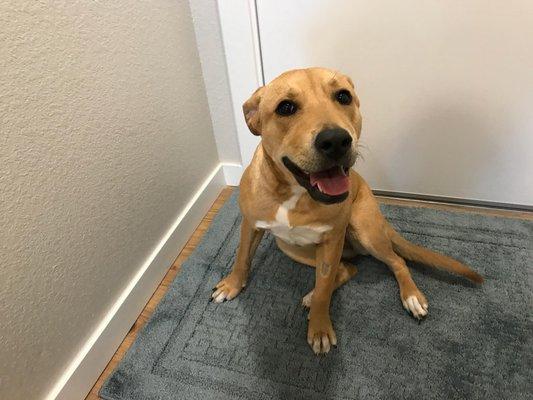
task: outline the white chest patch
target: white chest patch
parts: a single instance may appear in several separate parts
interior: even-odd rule
[[[255,225],[257,228],[270,230],[273,235],[290,244],[302,246],[320,243],[323,233],[333,229],[328,225],[315,225],[291,226],[288,215],[290,210],[294,209],[300,197],[306,190],[301,187],[297,187],[293,189],[293,195],[279,206],[274,221],[257,221]]]

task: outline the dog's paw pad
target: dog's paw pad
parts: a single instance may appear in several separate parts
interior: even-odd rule
[[[427,302],[420,302],[417,296],[413,295],[408,297],[403,302],[403,307],[413,315],[416,319],[422,319],[426,317],[428,313],[428,306]]]

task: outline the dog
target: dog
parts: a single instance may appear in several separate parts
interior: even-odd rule
[[[309,308],[307,340],[315,354],[327,353],[338,341],[328,312],[333,291],[354,276],[358,269],[345,260],[356,254],[369,254],[386,264],[397,279],[402,306],[415,318],[422,319],[428,315],[428,301],[413,280],[404,259],[410,260],[458,274],[476,283],[483,283],[482,276],[460,262],[407,241],[386,221],[368,184],[352,168],[358,156],[358,142],[361,134],[362,120],[359,101],[352,80],[339,72],[323,68],[309,68],[288,71],[256,90],[243,106],[244,118],[251,132],[262,137],[250,164],[246,169],[240,181],[239,205],[243,217],[240,232],[240,242],[235,262],[230,273],[217,284],[212,293],[212,300],[218,303],[235,298],[246,285],[252,259],[265,231],[269,230],[275,237],[278,247],[293,260],[316,268],[314,289],[302,299],[302,304]]]

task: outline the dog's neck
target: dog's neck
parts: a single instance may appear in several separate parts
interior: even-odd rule
[[[298,184],[294,178],[290,177],[288,171],[283,171],[281,168],[268,153],[261,142],[262,161],[260,164],[260,174],[261,178],[265,183],[270,191],[277,194],[281,194],[282,196],[291,195],[292,191],[292,188]]]

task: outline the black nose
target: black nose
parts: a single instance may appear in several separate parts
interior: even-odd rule
[[[343,157],[351,147],[352,138],[346,130],[339,128],[332,129],[327,129],[320,132],[316,137],[315,142],[315,146],[320,153],[333,160],[337,161]]]

